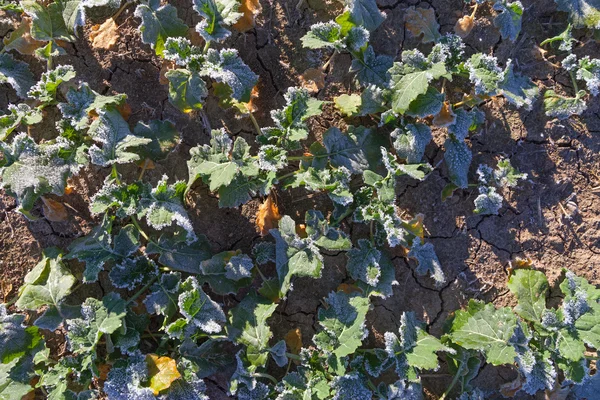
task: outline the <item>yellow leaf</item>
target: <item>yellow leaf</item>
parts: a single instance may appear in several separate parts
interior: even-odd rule
[[[254,29],[256,21],[255,20],[257,15],[262,11],[262,7],[259,0],[242,0],[239,10],[243,15],[233,26],[237,31],[244,32]]]
[[[146,357],[146,362],[148,366],[148,371],[150,378],[150,387],[153,391],[154,395],[158,395],[161,391],[169,388],[173,382],[181,377],[181,375],[177,369],[176,361],[175,360],[165,356],[161,357],[155,354],[148,354]]]
[[[277,223],[281,217],[278,208],[277,204],[273,200],[272,195],[269,195],[265,201],[260,206],[257,213],[256,218],[256,226],[261,235],[263,236],[269,233],[270,229],[273,229],[277,227]]]
[[[60,222],[64,221],[68,219],[68,213],[66,209],[63,204],[59,202],[42,196],[41,198],[43,202],[43,210],[45,218],[53,222]]]
[[[422,239],[424,238],[424,214],[417,214],[413,220],[403,223],[403,227],[410,233]]]
[[[459,19],[456,23],[454,27],[454,31],[459,37],[464,38],[468,36],[474,26],[474,17],[470,15],[466,15]]]
[[[119,36],[118,27],[113,18],[110,18],[100,25],[95,25],[92,27],[92,31],[89,36],[91,40],[91,46],[94,48],[107,50],[113,48],[116,44],[118,40]]]
[[[6,51],[13,50],[13,49],[24,55],[33,55],[36,49],[40,48],[46,43],[33,39],[30,34],[30,26],[31,22],[30,19],[25,17],[21,21],[19,27],[8,36],[3,39]]]
[[[299,354],[303,346],[301,330],[298,328],[296,328],[291,330],[285,335],[284,339],[289,349],[292,354]]]
[[[440,127],[446,127],[452,124],[456,121],[456,116],[452,110],[452,107],[447,101],[443,103],[442,108],[438,114],[434,117],[433,122],[434,125]]]
[[[306,89],[311,93],[317,92],[325,86],[325,80],[326,74],[319,68],[310,68],[305,71],[300,77],[302,87]]]

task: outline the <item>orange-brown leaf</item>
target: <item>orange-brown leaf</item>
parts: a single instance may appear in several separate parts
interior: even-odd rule
[[[474,26],[474,17],[470,15],[465,15],[457,21],[454,27],[454,31],[459,37],[464,38],[468,36]]]
[[[43,46],[45,42],[34,40],[30,34],[31,19],[24,17],[21,22],[18,28],[4,38],[3,41],[6,51],[13,50],[13,49],[24,55],[34,55],[35,50]]]
[[[412,220],[403,223],[403,227],[410,233],[422,239],[424,238],[424,214],[417,214]]]
[[[45,218],[53,222],[60,222],[64,221],[68,219],[68,213],[64,205],[59,202],[42,196],[41,198],[43,202],[43,210]]]
[[[254,28],[256,23],[255,19],[258,14],[262,11],[262,7],[259,0],[243,0],[238,10],[244,15],[232,26],[237,30],[241,32],[245,32],[250,30]]]
[[[98,378],[102,381],[106,381],[107,377],[108,379],[108,374],[110,371],[112,367],[112,365],[107,363],[103,363],[99,365],[98,366],[99,375]]]
[[[302,336],[301,332],[299,328],[295,328],[288,331],[284,338],[286,344],[290,350],[291,354],[298,354],[303,347]]]
[[[435,116],[433,120],[433,124],[439,127],[446,127],[452,124],[456,121],[456,116],[452,110],[452,106],[451,106],[448,101],[444,102],[440,112]]]
[[[119,32],[118,27],[116,23],[113,18],[108,18],[106,21],[99,25],[92,26],[92,31],[89,36],[91,41],[91,48],[102,49],[107,50],[112,48],[116,45],[119,38]]]
[[[75,186],[71,185],[72,184],[67,184],[66,188],[65,186],[65,192],[64,190],[65,195],[69,195],[72,194],[75,189]]]
[[[165,356],[162,357],[155,354],[148,354],[146,357],[146,361],[150,378],[149,385],[153,391],[154,395],[158,395],[161,391],[169,388],[173,382],[181,377],[181,375],[177,369],[177,365],[175,360]]]
[[[149,170],[155,169],[155,165],[153,161],[150,159],[145,159],[136,161],[137,166],[144,169]]]
[[[319,68],[310,68],[305,71],[300,77],[302,87],[306,89],[311,93],[317,92],[325,86],[325,80],[326,74]]]
[[[426,43],[436,40],[440,33],[438,32],[439,26],[436,20],[434,9],[414,8],[416,7],[412,6],[405,11],[405,23],[406,29],[410,31],[416,38],[423,34],[422,41]]]
[[[363,290],[357,286],[352,284],[342,283],[338,286],[337,291],[341,291],[347,294],[358,293],[362,294]]]
[[[117,109],[123,118],[123,119],[127,121],[131,115],[132,114],[132,110],[129,104],[125,102],[117,107]]]
[[[277,227],[277,223],[281,217],[277,204],[273,200],[272,196],[270,194],[265,201],[260,206],[257,213],[256,220],[256,226],[261,235],[265,235],[269,233],[270,229],[273,229]]]
[[[254,104],[255,100],[259,97],[259,94],[258,85],[255,85],[252,90],[250,95],[250,99],[246,105],[246,109],[247,108],[249,112],[254,112],[258,110],[258,107]]]
[[[161,68],[159,72],[159,83],[163,85],[165,85],[169,83],[169,81],[166,77],[166,73],[170,70],[175,69],[176,65],[173,61],[166,60],[162,60],[162,63]]]
[[[306,231],[306,225],[304,224],[297,224],[295,230],[296,228],[296,233],[302,238],[307,238],[308,236],[308,235]]]

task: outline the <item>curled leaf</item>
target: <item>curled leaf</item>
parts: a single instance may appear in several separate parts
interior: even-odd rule
[[[454,31],[459,37],[463,38],[467,37],[470,33],[474,26],[474,17],[471,15],[465,15],[457,21],[454,27]]]
[[[449,102],[445,101],[439,113],[434,117],[433,122],[434,125],[440,127],[446,127],[454,124],[456,120],[456,116],[452,109],[452,107]]]
[[[43,210],[45,218],[53,222],[60,222],[64,221],[68,219],[68,213],[66,209],[63,204],[59,202],[42,196],[41,198],[43,202]]]
[[[119,36],[118,27],[113,18],[108,18],[104,23],[92,26],[92,31],[89,36],[91,41],[91,46],[94,48],[107,50],[113,48],[116,44],[118,40]]]
[[[242,0],[238,11],[243,14],[240,18],[233,26],[235,29],[241,32],[246,32],[254,28],[256,24],[255,20],[257,15],[262,11],[262,7],[259,0]]]
[[[423,43],[434,42],[441,37],[439,30],[439,25],[436,20],[435,15],[435,11],[431,8],[427,9],[419,8],[412,6],[407,9],[405,16],[406,28],[416,37],[423,35],[422,40]]]
[[[265,201],[265,202],[260,205],[257,215],[256,220],[256,226],[258,230],[263,236],[269,233],[270,229],[273,229],[277,227],[277,223],[281,218],[278,208],[277,204],[273,200],[272,196],[270,194]]]
[[[306,89],[311,93],[316,93],[325,86],[325,80],[326,74],[319,68],[310,68],[305,71],[300,77],[301,81],[301,86]]]
[[[301,330],[299,328],[295,328],[290,330],[284,337],[286,344],[292,354],[299,354],[303,346]]]
[[[3,39],[4,47],[5,51],[15,50],[24,55],[33,55],[36,49],[44,46],[44,42],[33,39],[30,33],[31,27],[31,20],[25,16],[21,21],[19,27]]]
[[[175,360],[168,357],[161,357],[155,354],[148,354],[146,357],[146,361],[148,368],[148,373],[150,377],[149,383],[154,395],[158,395],[161,391],[169,388],[173,382],[181,377],[181,375],[177,369],[177,365]]]

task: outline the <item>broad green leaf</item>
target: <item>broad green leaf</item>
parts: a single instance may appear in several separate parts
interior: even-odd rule
[[[500,83],[505,79],[504,72],[498,65],[496,57],[480,53],[472,55],[465,65],[469,72],[469,77],[471,81],[475,86],[475,94],[493,96],[498,93]]]
[[[50,71],[43,73],[39,82],[30,89],[28,96],[33,98],[45,105],[51,104],[55,99],[57,90],[60,84],[72,80],[76,74],[73,67],[69,65],[61,65]]]
[[[233,49],[223,49],[219,51],[213,49],[209,49],[206,55],[206,59],[200,71],[200,75],[207,75],[211,78],[217,81],[228,85],[232,89],[231,97],[238,101],[247,102],[250,100],[250,96],[252,89],[256,84],[258,80],[258,76],[247,66],[239,56],[237,50]]]
[[[573,115],[581,115],[587,108],[587,104],[585,100],[586,94],[585,90],[580,90],[575,97],[567,97],[559,95],[553,90],[547,90],[544,94],[544,105],[546,116],[555,117],[563,121]]]
[[[432,64],[425,63],[419,66],[419,68],[409,65],[395,63],[390,71],[391,77],[390,89],[392,92],[391,102],[393,111],[399,114],[405,113],[409,108],[411,104],[418,96],[426,93],[431,81],[440,78],[448,73],[443,62]],[[407,52],[403,52],[403,62],[407,63]]]
[[[165,159],[168,155],[181,141],[181,136],[174,123],[170,121],[151,120],[148,124],[139,121],[133,131],[135,136],[153,140],[145,146],[141,147],[138,152],[142,158],[146,158],[155,161],[159,161]]]
[[[334,102],[336,106],[340,111],[340,112],[346,116],[354,116],[358,115],[362,101],[361,96],[357,94],[353,94],[349,95],[348,94],[344,94],[339,96],[335,97]]]
[[[25,0],[20,3],[25,13],[32,18],[31,35],[35,40],[44,41],[62,40],[69,41],[75,41],[74,31],[75,25],[83,25],[80,21],[76,21],[79,16],[77,11],[80,1],[66,0],[56,0],[48,5],[43,5],[33,0]]]
[[[15,105],[9,104],[7,114],[0,115],[0,140],[5,141],[12,132],[20,125],[29,125],[36,124],[42,121],[42,113],[36,108],[32,108],[24,103]]]
[[[88,133],[93,140],[101,144],[102,149],[95,144],[89,148],[90,161],[94,164],[106,167],[115,164],[123,164],[139,160],[139,155],[129,151],[130,148],[145,145],[152,142],[151,139],[139,137],[132,134],[127,123],[116,109],[112,108],[100,112],[99,116],[91,125]]]
[[[539,95],[539,88],[527,77],[513,72],[513,65],[511,61],[505,68],[503,81],[498,84],[502,94],[507,100],[518,108],[523,107],[528,110],[531,110],[533,103]]]
[[[62,321],[61,304],[65,297],[71,293],[72,286],[76,283],[76,279],[63,264],[60,256],[48,253],[43,255],[43,259],[25,277],[25,284],[21,287],[16,305],[20,309],[35,311],[44,306],[48,306],[43,314],[35,321],[35,325],[50,330],[56,330]],[[59,314],[57,319],[52,317],[53,314]]]
[[[479,194],[474,201],[475,208],[473,213],[483,215],[498,215],[499,210],[502,206],[503,200],[502,196],[497,193],[494,187],[479,186]]]
[[[166,317],[163,322],[163,327],[167,322],[178,310],[178,297],[180,292],[181,274],[177,272],[162,274],[159,280],[150,287],[150,292],[146,297],[143,302],[149,314],[153,314],[162,315]]]
[[[43,345],[43,339],[37,327],[25,327],[25,316],[21,314],[8,314],[5,304],[0,304],[0,366],[9,363],[13,360],[18,360],[31,352],[39,350]],[[2,381],[0,381],[0,389],[2,386]]]
[[[524,8],[520,1],[509,2],[506,0],[501,0],[495,2],[493,9],[501,13],[494,18],[494,25],[499,29],[503,39],[508,39],[515,42],[521,30],[523,12]]]
[[[591,59],[587,56],[579,59],[579,64],[576,75],[578,79],[586,81],[586,86],[589,91],[593,96],[597,96],[600,92],[600,59]]]
[[[578,337],[577,333],[568,329],[564,328],[558,331],[557,345],[557,349],[561,356],[568,360],[573,361],[580,361],[584,356],[584,352],[586,351],[586,347],[583,340]]]
[[[356,373],[348,374],[342,376],[338,376],[333,379],[331,386],[335,393],[334,399],[344,400],[345,399],[369,399],[373,397],[373,394],[367,386],[365,381]]]
[[[246,346],[246,356],[251,365],[258,367],[264,366],[268,358],[269,339],[272,337],[272,333],[266,321],[272,316],[278,305],[258,295],[254,292],[250,292],[238,305],[229,312],[229,323],[228,336],[236,343]]]
[[[139,4],[136,9],[134,15],[142,20],[139,28],[143,43],[150,44],[155,51],[157,55],[162,55],[167,38],[185,36],[188,30],[188,26],[177,16],[177,9],[173,6],[169,4],[162,5],[157,1],[150,1],[146,3]]]
[[[173,105],[183,112],[187,113],[203,107],[204,100],[208,94],[208,91],[205,83],[197,72],[193,72],[183,69],[169,70],[165,75],[169,82],[169,99]]]
[[[386,55],[376,55],[372,47],[369,46],[361,53],[360,58],[353,58],[350,71],[356,73],[356,78],[360,85],[364,86],[375,85],[379,87],[384,87],[389,83],[389,78],[388,70],[393,66],[393,58]]]
[[[472,153],[467,144],[463,141],[459,141],[448,138],[445,142],[445,146],[446,150],[444,156],[449,172],[451,182],[460,188],[468,188],[468,173],[472,158]]]
[[[192,243],[186,243],[185,237],[174,235],[162,234],[157,241],[152,241],[147,244],[145,252],[150,255],[153,254],[159,254],[159,263],[173,270],[178,271],[196,274],[200,272],[200,266],[203,261],[210,259],[212,255],[209,242],[204,235],[199,235],[197,240]]]
[[[514,270],[508,281],[507,286],[516,297],[519,303],[515,308],[515,312],[527,321],[536,322],[541,322],[543,313],[546,308],[546,294],[549,288],[548,280],[542,272],[528,269],[519,269]]]
[[[251,283],[251,271],[254,266],[252,261],[248,256],[244,255],[239,251],[226,251],[215,255],[211,258],[200,262],[200,272],[198,276],[198,281],[208,283],[214,292],[222,295],[235,294],[243,287],[248,287]]]
[[[227,207],[234,208],[246,203],[251,200],[254,196],[260,195],[263,196],[267,195],[270,189],[273,185],[276,178],[275,172],[271,171],[264,177],[261,176],[260,179],[250,179],[241,175],[237,176],[231,183],[230,185],[221,187],[218,192],[219,196],[219,208]]]
[[[110,281],[114,287],[120,289],[133,290],[143,282],[148,282],[158,275],[158,268],[155,262],[145,256],[137,256],[139,257],[125,259],[115,265],[111,270],[109,274]]]
[[[119,400],[132,399],[147,400],[156,399],[153,389],[145,386],[150,378],[146,356],[138,350],[126,358],[121,358],[116,360],[109,372],[103,386],[103,390],[106,394],[108,398]]]
[[[504,307],[497,310],[493,304],[484,304],[470,299],[467,309],[457,311],[451,325],[451,330],[449,335],[453,342],[465,348],[482,351],[485,355],[487,361],[493,365],[512,364],[517,354],[510,340],[514,333],[517,326],[517,320],[511,309]]]
[[[431,130],[427,125],[419,123],[407,124],[402,128],[395,129],[390,135],[393,140],[394,138],[393,146],[399,158],[406,160],[407,163],[412,164],[419,163],[422,161],[425,151],[427,145],[431,142],[432,138]]]
[[[75,129],[83,129],[89,126],[90,113],[98,114],[102,111],[106,110],[110,107],[116,107],[123,104],[127,96],[123,94],[119,94],[114,96],[103,96],[90,89],[88,83],[81,83],[78,88],[70,88],[66,95],[67,103],[59,103],[58,106],[64,118],[68,119]]]
[[[328,153],[330,162],[335,167],[344,167],[354,174],[360,174],[369,167],[369,162],[367,158],[367,152],[371,143],[371,136],[375,134],[373,130],[362,127],[354,127],[350,126],[346,134],[342,133],[338,128],[334,127],[327,130],[323,135],[323,143]]]
[[[555,0],[559,10],[569,12],[572,23],[575,28],[579,28],[586,27],[594,29],[600,29],[600,1],[596,0]]]
[[[371,286],[375,286],[378,284],[381,273],[381,269],[379,264],[381,253],[371,242],[365,239],[359,239],[358,243],[358,247],[352,249],[347,252],[348,262],[346,268],[352,279],[364,282]]]
[[[411,102],[410,106],[406,113],[407,115],[415,117],[424,118],[433,115],[437,115],[441,111],[445,98],[445,94],[441,93],[434,87],[430,86],[424,94],[420,94],[415,100]]]
[[[341,41],[341,31],[342,27],[337,23],[333,21],[324,23],[323,22],[312,25],[306,35],[301,38],[303,47],[311,49],[332,48],[340,49],[344,46]]]
[[[28,65],[24,61],[15,60],[11,54],[3,53],[0,56],[0,83],[7,83],[13,87],[19,97],[26,98],[29,90],[35,83],[33,75],[30,71]]]
[[[19,359],[13,359],[12,361],[5,363],[0,363],[0,399],[5,400],[20,400],[34,390],[30,383],[27,379],[19,379],[18,372],[19,366]],[[11,372],[17,369],[17,373]]]
[[[416,259],[418,263],[417,267],[415,271],[418,275],[424,275],[429,274],[434,281],[436,286],[439,287],[443,285],[446,281],[442,268],[433,246],[431,243],[423,243],[420,237],[416,237],[413,242],[407,257]]]
[[[194,10],[200,14],[205,19],[196,26],[196,31],[207,41],[215,41],[220,42],[227,38],[231,33],[226,27],[233,25],[243,14],[239,12],[240,2],[235,0],[194,0]]]
[[[373,31],[377,29],[385,19],[385,15],[379,10],[375,0],[343,0],[349,13],[349,20],[358,26],[362,26],[369,31]]]

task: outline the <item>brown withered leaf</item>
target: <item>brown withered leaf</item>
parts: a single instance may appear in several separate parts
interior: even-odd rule
[[[30,34],[30,30],[31,20],[25,16],[21,21],[19,27],[3,39],[3,42],[5,46],[5,51],[15,50],[20,53],[26,55],[34,55],[35,50],[45,45],[44,41],[38,41],[32,38]]]
[[[523,385],[523,383],[520,377],[517,377],[516,379],[510,382],[500,385],[500,392],[504,398],[512,398],[517,394],[515,393],[519,392]]]
[[[434,118],[432,122],[435,126],[442,127],[446,127],[452,124],[456,121],[456,116],[452,110],[452,106],[446,101],[445,101],[440,111]]]
[[[325,86],[325,80],[326,74],[319,68],[310,68],[305,71],[300,77],[301,82],[301,86],[306,89],[311,93],[316,93]]]
[[[67,184],[66,188],[65,186],[65,192],[64,190],[65,195],[69,195],[72,194],[75,189],[75,186],[71,185],[72,184]]]
[[[416,37],[423,35],[422,40],[423,43],[433,42],[440,37],[438,21],[436,21],[435,12],[432,8],[427,9],[411,7],[406,10],[405,19],[406,28]]]
[[[459,37],[464,38],[468,36],[474,26],[474,17],[470,15],[465,15],[457,21],[454,27],[454,31]]]
[[[132,110],[129,104],[125,102],[124,103],[118,106],[117,107],[117,111],[120,113],[124,120],[128,120],[132,113]]]
[[[363,293],[364,293],[362,289],[357,286],[352,284],[342,283],[337,287],[337,291],[341,291],[347,294],[358,293],[362,294]]]
[[[107,377],[108,379],[108,374],[110,371],[112,367],[112,365],[107,363],[103,363],[99,365],[98,366],[99,375],[98,378],[102,381],[106,381]]]
[[[255,103],[254,105],[255,100],[259,98],[259,94],[258,85],[255,85],[252,90],[250,95],[250,99],[246,105],[246,109],[247,108],[249,112],[255,112],[259,109],[258,108]]]
[[[59,202],[42,196],[41,198],[43,202],[43,212],[46,219],[53,222],[62,222],[68,220],[68,213],[64,205]]]
[[[277,223],[281,217],[278,207],[274,200],[272,195],[269,195],[265,201],[261,204],[258,210],[256,218],[256,226],[261,235],[264,236],[268,234],[270,230],[277,227]]]
[[[149,170],[155,169],[155,165],[153,161],[151,159],[145,158],[147,159],[141,159],[137,161],[136,160],[136,165],[140,168],[144,169]]]
[[[119,32],[118,27],[116,23],[113,18],[108,18],[106,21],[99,25],[92,26],[92,31],[89,36],[91,41],[92,48],[101,49],[107,50],[113,48],[117,43],[119,36]]]
[[[165,85],[169,83],[169,81],[166,77],[166,73],[170,70],[175,69],[176,66],[174,62],[169,60],[164,60],[163,58],[161,68],[159,74],[159,83],[163,85]]]
[[[162,357],[155,354],[148,354],[146,357],[146,361],[150,378],[149,385],[153,391],[154,395],[158,395],[161,391],[169,388],[173,382],[181,377],[181,375],[177,368],[177,365],[175,360],[165,356]]]
[[[288,331],[284,338],[286,344],[290,350],[291,354],[298,354],[303,347],[302,336],[301,332],[299,328],[295,328]]]
[[[242,32],[246,32],[254,28],[256,23],[255,19],[258,14],[262,11],[262,7],[259,0],[242,0],[239,10],[243,15],[233,26],[236,30]]]

